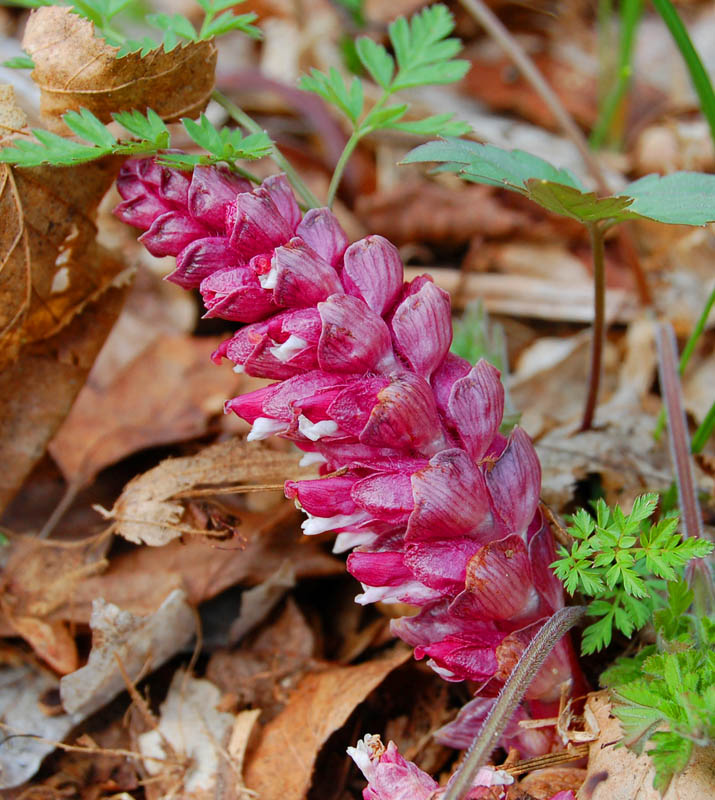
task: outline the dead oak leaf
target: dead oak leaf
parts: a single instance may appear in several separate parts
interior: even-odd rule
[[[168,52],[159,47],[143,58],[137,52],[117,59],[118,50],[95,36],[94,24],[62,7],[42,7],[31,14],[24,32],[23,47],[36,63],[32,76],[41,91],[41,111],[51,129],[66,130],[60,116],[70,110],[88,109],[104,122],[110,122],[112,112],[150,107],[166,121],[174,121],[184,117],[196,117],[205,107],[213,90],[217,51],[212,40],[187,43]]]
[[[263,797],[280,797],[284,800],[302,800],[310,788],[315,761],[324,743],[331,734],[342,726],[356,707],[383,681],[386,676],[410,657],[410,651],[399,649],[386,658],[355,666],[337,667],[306,676],[292,694],[283,712],[266,725],[256,748],[249,757],[245,775],[246,786]]]
[[[117,521],[116,531],[131,542],[161,546],[187,532],[187,525],[181,525],[186,506],[176,495],[190,493],[194,488],[219,494],[239,484],[280,485],[287,479],[306,475],[298,466],[299,456],[298,452],[281,452],[236,438],[209,447],[192,456],[165,460],[156,467],[130,481],[115,504],[110,516]]]
[[[206,434],[210,418],[222,413],[224,399],[242,391],[247,380],[225,369],[217,369],[209,358],[218,343],[218,339],[165,334],[158,337],[109,383],[89,378],[71,411],[48,448],[68,482],[88,483],[102,469],[141,449],[194,438]]]
[[[16,359],[22,346],[54,335],[66,325],[90,302],[102,295],[125,266],[113,258],[96,243],[96,211],[101,200],[113,182],[120,165],[120,159],[109,158],[70,169],[52,166],[17,168],[0,164],[0,369]],[[14,96],[5,91],[0,97],[0,116],[13,118]],[[0,126],[0,144],[10,144],[15,136],[7,136],[7,129]]]

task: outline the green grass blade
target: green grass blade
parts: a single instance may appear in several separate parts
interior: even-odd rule
[[[670,0],[653,0],[653,4],[668,28],[685,61],[700,102],[702,111],[708,122],[713,140],[715,143],[715,92],[706,70],[698,54],[693,45],[685,26]]]

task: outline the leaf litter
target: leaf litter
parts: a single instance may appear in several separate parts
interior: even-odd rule
[[[255,797],[358,797],[363,785],[353,780],[334,744],[341,736],[353,743],[356,710],[406,747],[422,767],[447,777],[451,752],[430,743],[432,732],[451,718],[469,695],[411,666],[409,676],[429,708],[397,708],[407,692],[399,667],[410,656],[389,651],[389,607],[369,612],[350,603],[356,589],[326,537],[300,538],[300,514],[273,489],[287,477],[302,476],[295,453],[245,444],[220,415],[222,400],[246,389],[249,379],[211,366],[206,357],[224,331],[202,321],[197,330],[180,309],[161,323],[157,304],[142,318],[122,282],[125,268],[140,260],[132,242],[113,242],[126,256],[113,263],[93,238],[99,227],[103,243],[112,223],[97,206],[114,166],[108,163],[82,181],[53,175],[50,168],[12,171],[29,216],[21,215],[9,179],[3,183],[0,241],[9,255],[2,278],[8,301],[0,391],[1,507],[17,494],[46,449],[68,483],[96,486],[111,477],[122,485],[107,518],[44,542],[21,523],[3,550],[2,634],[21,644],[3,659],[3,725],[41,738],[11,738],[0,747],[0,784],[54,792],[64,774],[74,774],[77,797]],[[622,254],[614,243],[608,244],[609,345],[606,358],[606,392],[594,432],[574,433],[583,393],[592,297],[581,237],[569,223],[530,209],[498,188],[455,185],[414,171],[409,185],[379,152],[399,152],[390,133],[363,140],[356,155],[365,166],[358,205],[344,210],[356,232],[363,226],[398,240],[417,275],[425,263],[459,309],[480,296],[488,310],[520,333],[511,347],[510,391],[537,446],[544,470],[543,498],[558,515],[569,512],[594,485],[611,500],[670,485],[672,474],[666,451],[651,435],[660,406],[656,391],[652,322],[637,309],[637,296]],[[140,74],[138,58],[118,61],[77,16],[53,24],[55,9],[40,9],[26,31],[25,45],[34,58],[47,125],[59,127],[59,113],[83,104],[103,118],[119,107],[158,107],[167,120],[205,107],[216,56],[205,42],[155,54],[147,75]],[[462,19],[462,34],[472,39],[472,59],[499,80],[462,86],[481,106],[450,91],[415,93],[431,113],[462,109],[485,141],[539,153],[579,171],[571,145],[555,133],[539,101]],[[673,318],[679,334],[686,336],[711,278],[712,230],[662,230],[637,222],[633,234],[660,311]],[[558,766],[531,772],[520,789],[536,798],[580,784],[591,799],[618,798],[633,775],[645,800],[650,781],[611,743],[620,736],[603,706],[593,706],[602,728],[587,770]],[[585,120],[592,111],[579,88],[595,86],[594,67],[563,44],[574,18],[587,31],[577,11],[533,25],[533,8],[499,11],[526,30],[567,106]],[[273,63],[335,63],[338,46],[275,4],[256,4],[263,14],[290,18],[289,29],[271,28]],[[289,125],[289,147],[324,184],[322,145],[279,97],[237,92],[241,107]],[[686,402],[695,423],[703,418],[713,361],[711,325],[684,380]],[[638,126],[663,125],[658,105],[639,102],[631,113],[628,143],[609,174],[640,172],[653,156],[634,144]],[[49,192],[78,213],[76,240],[69,226],[37,238]],[[644,94],[672,109],[665,125],[672,135],[692,101],[671,85],[668,96],[645,72]],[[23,136],[24,120],[7,92],[0,102],[0,124]],[[333,8],[311,0],[307,16],[330,32],[341,30]],[[104,352],[105,365],[84,383],[116,318],[116,330],[135,331]],[[188,661],[198,613],[207,628],[197,663]],[[63,738],[89,750],[41,762]],[[75,61],[73,41],[96,49],[94,62]],[[110,755],[114,728],[121,729],[120,744],[133,757]],[[65,772],[74,756],[92,767]],[[367,3],[368,17],[383,17],[386,10]],[[285,58],[276,60],[282,35],[288,39]],[[184,68],[192,78],[177,86],[176,75]],[[126,725],[120,720],[130,701],[135,703]],[[130,763],[135,775],[110,772]],[[139,683],[126,700],[127,677]],[[50,701],[61,693],[66,711]],[[14,246],[25,236],[31,251]]]

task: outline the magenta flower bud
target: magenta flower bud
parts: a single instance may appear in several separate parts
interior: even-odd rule
[[[144,230],[150,227],[156,218],[172,210],[171,206],[154,193],[145,191],[137,196],[126,200],[118,205],[114,210],[114,214],[125,223]]]
[[[407,360],[414,371],[428,381],[434,370],[440,365],[448,351],[452,341],[451,309],[449,295],[431,283],[426,283],[418,292],[404,299],[397,308],[392,318],[391,324],[398,350]]]
[[[472,458],[478,462],[483,458],[497,433],[502,420],[504,407],[504,389],[499,378],[499,371],[482,359],[466,376],[458,379],[453,383],[447,405],[447,416],[456,429],[465,448]]]
[[[288,241],[293,235],[294,230],[290,222],[282,216],[273,198],[272,193],[259,187],[251,192],[242,193],[237,196],[234,205],[228,207],[226,217],[226,230],[229,235],[229,244],[243,261],[247,261],[256,255],[269,252]]]
[[[376,314],[383,315],[391,308],[398,296],[403,283],[403,266],[397,248],[381,236],[373,235],[352,244],[345,252],[342,279],[348,293],[361,297]]]
[[[451,392],[455,382],[469,373],[472,368],[468,361],[451,353],[447,353],[442,362],[432,375],[431,384],[437,407],[445,418],[449,419],[448,405]]]
[[[357,505],[378,519],[397,524],[405,524],[414,506],[410,476],[405,472],[380,472],[366,477],[359,480],[352,486],[351,495]]]
[[[520,536],[514,535],[483,545],[471,557],[466,565],[464,589],[449,608],[454,615],[466,618],[505,620],[516,620],[537,613],[540,599],[532,581],[531,568],[526,546]]]
[[[251,191],[251,184],[223,167],[213,167],[195,166],[187,196],[187,203],[189,214],[195,219],[222,233],[225,231],[226,218],[228,207],[234,203],[238,194]]]
[[[506,447],[493,466],[486,474],[486,482],[491,498],[492,510],[505,525],[508,532],[524,534],[537,509],[541,482],[540,464],[532,443],[527,434],[520,427],[515,427],[510,436]]]
[[[280,214],[287,223],[291,231],[295,231],[296,227],[301,219],[301,212],[296,200],[289,182],[285,174],[281,173],[269,177],[265,179],[257,191],[259,193],[266,192],[273,201]]]
[[[262,288],[254,273],[246,267],[224,269],[213,273],[201,280],[200,289],[207,312],[204,316],[208,318],[216,317],[243,322],[255,322],[278,310],[270,293]]]
[[[285,493],[288,498],[295,499],[299,502],[302,509],[315,516],[329,517],[339,515],[350,515],[356,512],[357,506],[351,495],[351,490],[359,479],[356,475],[346,475],[315,480],[287,481],[285,485]]]
[[[343,294],[334,294],[325,301],[317,304],[323,326],[318,347],[318,362],[324,371],[358,373],[369,371],[387,372],[396,366],[389,329],[383,319],[372,311],[362,299]]]
[[[431,459],[428,466],[412,475],[412,484],[415,507],[409,521],[406,533],[406,541],[413,542],[446,538],[458,538],[468,534],[475,534],[486,520],[489,513],[489,498],[483,473],[468,457],[464,451],[452,448],[440,452]]]
[[[277,305],[296,307],[312,306],[336,293],[342,293],[343,289],[335,269],[317,253],[298,237],[294,237],[284,245],[276,248],[269,271],[259,276],[262,287],[273,292],[273,296]]]
[[[210,236],[211,232],[207,227],[179,211],[169,211],[156,218],[146,232],[138,238],[151,254],[158,257],[169,256],[176,256],[188,245],[195,240]]]
[[[229,247],[226,237],[207,237],[194,240],[181,250],[176,259],[176,269],[165,279],[185,288],[198,288],[204,279],[217,272],[237,266],[237,258],[235,252]]]
[[[327,208],[309,209],[296,229],[296,235],[300,238],[332,266],[336,267],[343,256],[348,244],[347,236],[343,230],[334,214]]]

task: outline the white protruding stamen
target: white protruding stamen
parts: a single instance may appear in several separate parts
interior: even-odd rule
[[[243,374],[245,371],[245,366],[242,364],[236,364],[233,368],[233,372],[239,374]]]
[[[377,538],[377,534],[369,530],[362,530],[357,532],[343,532],[338,534],[333,545],[332,552],[337,554],[348,551],[355,547],[362,545],[372,545]]]
[[[337,423],[332,420],[323,420],[316,423],[311,422],[307,417],[301,414],[298,418],[298,431],[312,441],[317,441],[323,437],[332,435],[336,433],[338,429]]]
[[[341,528],[351,524],[358,523],[364,521],[368,516],[363,510],[354,514],[348,515],[336,515],[329,517],[321,517],[309,515],[308,519],[304,520],[301,526],[305,535],[313,535]]]
[[[310,466],[316,464],[320,464],[327,463],[327,459],[320,453],[316,452],[306,452],[302,457],[299,462],[299,467],[305,467]]]
[[[268,273],[260,274],[258,277],[260,283],[263,289],[271,290],[275,288],[277,284],[278,271],[273,259],[271,263],[271,268]]]
[[[270,353],[279,361],[283,363],[287,362],[295,355],[302,350],[306,348],[308,344],[306,340],[292,333],[286,341],[281,344],[277,344],[270,348]]]
[[[254,422],[251,430],[247,437],[247,441],[253,441],[265,439],[273,435],[284,432],[288,427],[287,423],[277,420],[269,418],[258,417]]]

